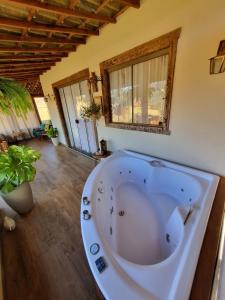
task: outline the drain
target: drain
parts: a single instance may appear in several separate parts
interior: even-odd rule
[[[167,232],[166,236],[166,240],[169,244],[170,242],[170,236]]]
[[[119,216],[124,216],[125,215],[125,211],[124,210],[120,210],[122,211],[119,211],[118,215],[119,213]]]

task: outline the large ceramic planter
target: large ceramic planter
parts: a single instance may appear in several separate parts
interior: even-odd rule
[[[54,145],[54,146],[58,146],[59,145],[59,141],[58,137],[53,137],[55,138],[51,138],[52,142]]]
[[[24,182],[24,183],[11,192],[7,194],[1,194],[1,195],[8,205],[13,209],[20,214],[24,214],[29,212],[32,210],[33,206],[34,205],[32,191],[29,182]]]

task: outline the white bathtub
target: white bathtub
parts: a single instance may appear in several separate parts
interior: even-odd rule
[[[81,222],[82,234],[85,250],[90,267],[100,289],[107,300],[140,300],[144,299],[183,300],[188,299],[206,227],[219,179],[217,176],[144,155],[126,151],[118,151],[100,163],[92,172],[88,178],[83,191],[81,207]],[[107,267],[100,273],[95,262],[102,256]],[[86,209],[86,218],[90,215],[90,219],[84,221],[83,213]]]

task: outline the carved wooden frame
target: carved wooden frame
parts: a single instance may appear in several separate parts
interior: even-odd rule
[[[90,75],[89,74],[89,70],[90,69],[86,68],[74,74],[60,80],[52,84],[52,87],[55,88],[62,88],[66,86],[71,85],[77,82],[84,80],[88,80]]]
[[[150,132],[155,133],[165,134],[169,135],[170,133],[169,127],[170,111],[171,105],[173,84],[174,74],[178,40],[181,32],[181,28],[177,29],[143,44],[112,58],[102,62],[100,65],[101,76],[103,80],[103,114],[104,112],[106,126],[117,128]],[[150,55],[157,56],[157,52],[161,52],[161,51],[167,49],[169,57],[168,63],[168,67],[167,88],[164,121],[162,125],[137,124],[138,123],[118,123],[112,122],[110,88],[109,75],[110,71],[124,67],[130,65],[135,62],[141,62],[147,59]]]

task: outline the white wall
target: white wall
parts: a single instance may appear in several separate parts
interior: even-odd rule
[[[118,18],[117,24],[109,25],[102,29],[99,37],[91,37],[86,45],[79,47],[76,53],[71,54],[42,76],[41,80],[45,94],[52,93],[51,84],[56,81],[79,71],[87,67],[98,74],[100,62],[140,44],[182,26],[182,32],[178,44],[178,49],[172,103],[170,123],[171,134],[170,136],[105,127],[103,119],[98,126],[99,137],[107,140],[111,150],[125,148],[146,153],[217,173],[225,177],[225,73],[217,75],[209,75],[209,63],[208,59],[216,54],[220,39],[225,39],[225,2],[221,0],[167,0],[163,1],[153,0],[142,0],[140,10],[131,8]],[[65,142],[55,102],[51,101],[49,105],[51,115],[54,124],[59,128],[61,135],[61,141]]]

